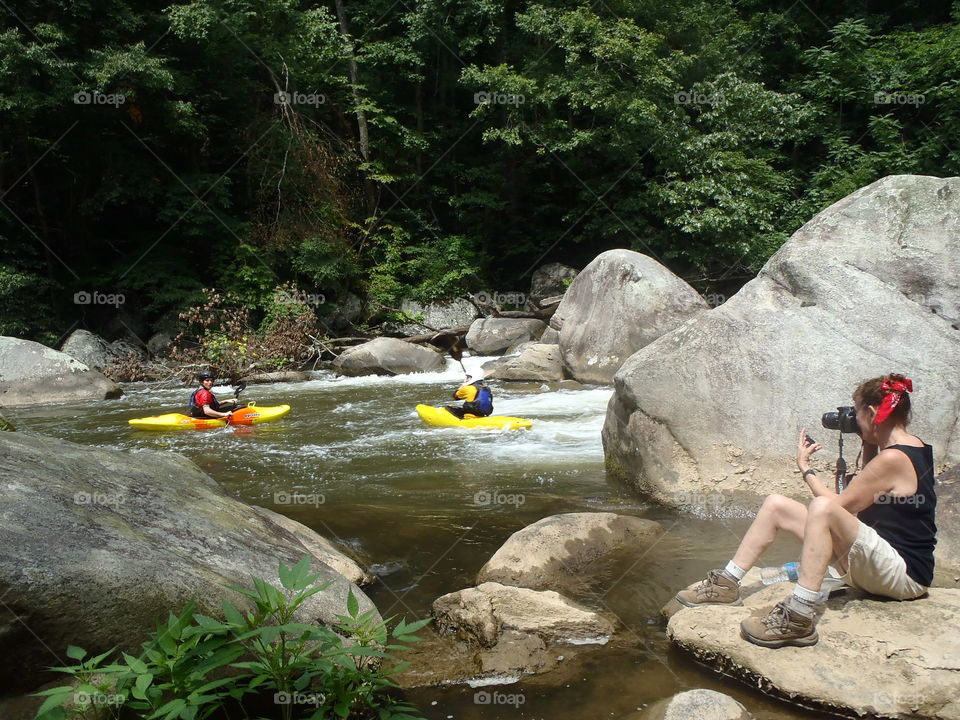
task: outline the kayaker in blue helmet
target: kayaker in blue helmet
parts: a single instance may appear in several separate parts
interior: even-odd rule
[[[468,374],[464,382],[454,393],[454,399],[465,401],[459,406],[447,404],[446,409],[452,414],[461,419],[468,415],[480,417],[486,417],[491,415],[493,411],[492,393],[490,389],[484,382],[482,375],[476,378]]]
[[[229,418],[238,401],[233,399],[218,401],[212,392],[215,375],[212,371],[204,370],[197,375],[201,386],[194,390],[189,399],[189,414],[196,418]]]

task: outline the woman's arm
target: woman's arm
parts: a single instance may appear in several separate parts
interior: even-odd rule
[[[862,441],[862,467],[865,467],[878,453],[878,449],[876,445]]]
[[[875,503],[879,497],[893,490],[898,477],[902,476],[907,465],[912,471],[912,466],[906,455],[897,450],[888,450],[878,456],[869,466],[864,468],[840,495],[840,504],[851,513],[855,514]]]
[[[821,482],[813,472],[806,472],[810,469],[810,458],[812,454],[822,448],[822,445],[813,441],[807,434],[805,427],[800,434],[797,450],[797,456],[796,460],[798,469],[803,473],[803,478],[809,488],[815,497],[826,496],[832,496],[836,497],[837,493],[830,489]]]

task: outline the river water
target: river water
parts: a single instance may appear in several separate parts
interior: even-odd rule
[[[705,686],[738,698],[757,718],[797,720],[820,717],[766,697],[700,667],[667,642],[659,610],[677,590],[729,560],[749,522],[745,518],[703,519],[650,505],[630,489],[606,477],[600,435],[611,388],[551,391],[538,383],[494,384],[495,414],[532,418],[533,430],[506,432],[432,428],[421,424],[413,409],[417,403],[444,404],[463,376],[458,364],[451,362],[445,372],[390,377],[339,378],[322,372],[309,382],[250,386],[242,397],[262,405],[291,404],[294,410],[280,421],[260,426],[196,432],[151,433],[130,429],[125,420],[183,408],[190,391],[131,384],[125,397],[116,401],[21,409],[12,416],[18,427],[82,443],[128,450],[166,449],[186,454],[237,498],[288,515],[349,548],[380,580],[366,591],[384,616],[398,615],[411,620],[429,615],[431,602],[440,595],[472,585],[477,571],[513,532],[545,516],[563,512],[612,511],[657,520],[667,531],[653,548],[613,571],[596,596],[576,599],[617,616],[623,626],[619,642],[578,656],[561,672],[524,678],[521,682],[497,688],[512,704],[490,704],[466,686],[430,687],[408,692],[408,698],[430,719],[620,718],[683,690]],[[797,557],[798,543],[786,539],[770,550],[768,561],[775,564]],[[464,358],[469,371],[490,358]]]

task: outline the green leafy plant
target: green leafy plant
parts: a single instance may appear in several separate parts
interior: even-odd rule
[[[149,638],[139,658],[123,652],[119,660],[107,661],[114,651],[87,658],[87,651],[71,645],[66,654],[77,663],[53,669],[74,677],[74,683],[37,693],[46,698],[37,715],[37,720],[61,720],[110,716],[120,718],[129,710],[148,720],[202,720],[238,703],[248,718],[247,707],[273,699],[282,720],[334,718],[378,718],[382,720],[415,720],[417,711],[394,696],[395,684],[382,669],[382,662],[418,639],[414,634],[430,620],[408,624],[401,620],[390,632],[373,608],[363,612],[351,589],[348,594],[345,611],[333,628],[297,622],[296,612],[309,597],[328,588],[330,583],[318,583],[319,575],[310,573],[309,559],[305,557],[291,569],[279,563],[280,588],[256,577],[251,588],[232,588],[250,600],[251,607],[245,611],[224,600],[223,621],[196,613],[192,602],[178,615],[171,613]]]

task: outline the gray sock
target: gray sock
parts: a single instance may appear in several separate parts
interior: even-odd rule
[[[739,584],[746,572],[731,560],[727,564],[721,574],[725,577]]]
[[[794,593],[790,595],[786,603],[789,609],[810,619],[816,619],[820,613],[819,612],[818,603],[814,602],[810,602],[800,597]]]

